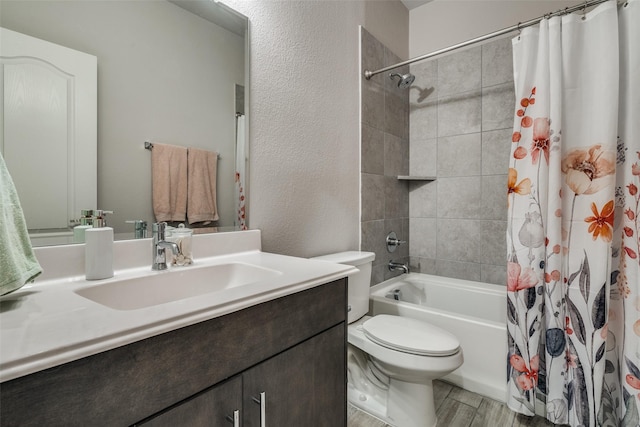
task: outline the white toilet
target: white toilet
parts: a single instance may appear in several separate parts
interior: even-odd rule
[[[375,257],[375,253],[351,251],[313,258],[356,267],[359,271],[348,277],[348,323],[348,398],[350,403],[395,427],[432,427],[437,425],[432,381],[446,375],[463,364],[463,356],[458,339],[449,332],[425,322],[411,318],[389,315],[365,316],[369,308],[369,294],[372,263]]]

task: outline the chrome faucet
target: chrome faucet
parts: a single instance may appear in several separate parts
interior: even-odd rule
[[[152,229],[153,231],[152,256],[152,270],[156,270],[158,271],[167,269],[166,250],[169,247],[174,255],[180,255],[180,249],[176,243],[167,241],[165,239],[165,233],[167,224],[165,221],[160,223],[153,223]]]
[[[134,238],[137,239],[142,239],[147,237],[147,221],[143,220],[127,220],[126,223],[130,223],[134,224]]]
[[[410,272],[409,269],[408,265],[390,260],[388,264],[388,267],[389,271],[396,271],[400,270],[401,271],[408,274]]]

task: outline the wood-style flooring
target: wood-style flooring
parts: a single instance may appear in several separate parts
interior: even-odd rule
[[[529,417],[518,414],[510,410],[502,403],[482,396],[441,381],[434,381],[434,395],[439,427],[521,427],[525,426],[540,427],[548,427],[555,425],[541,417]],[[348,404],[349,408],[347,427],[387,427],[388,425]]]

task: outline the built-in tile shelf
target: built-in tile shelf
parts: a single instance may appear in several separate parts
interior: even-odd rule
[[[406,176],[402,175],[397,177],[398,180],[415,181],[435,181],[437,177],[433,176]]]

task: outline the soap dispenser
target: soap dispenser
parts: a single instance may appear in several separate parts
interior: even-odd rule
[[[111,211],[94,210],[93,227],[85,230],[85,274],[87,280],[95,280],[113,277],[113,229],[106,226],[105,215]]]

